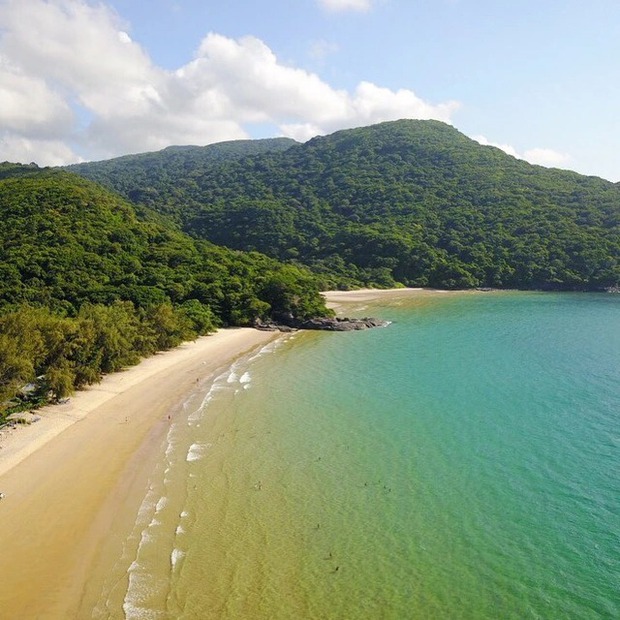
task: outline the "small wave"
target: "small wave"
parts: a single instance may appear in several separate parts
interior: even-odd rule
[[[203,399],[201,403],[193,412],[189,414],[187,420],[188,424],[191,424],[200,421],[203,415],[205,408],[212,397],[213,385]]]
[[[135,557],[127,570],[128,578],[128,584],[123,603],[123,609],[126,619],[133,620],[156,620],[165,618],[164,612],[149,608],[149,602],[158,590],[158,584],[148,568],[148,555],[153,546],[158,544],[156,529],[163,524],[156,516],[168,503],[167,497],[162,496],[155,504],[153,496],[153,488],[149,490],[150,499],[144,501],[143,509],[150,507],[152,514],[150,522],[142,529]],[[147,557],[147,565],[141,562],[142,557]]]
[[[250,363],[251,362],[262,357],[267,354],[271,353],[277,349],[280,345],[280,340],[275,341],[270,343],[264,346],[255,354],[249,358]]]
[[[250,382],[251,380],[251,376],[249,372],[247,371],[240,377],[239,382],[242,384],[246,384]]]
[[[138,554],[146,544],[154,540],[154,539],[149,529],[149,527],[147,527],[141,532],[140,541],[138,547]]]
[[[185,555],[185,553],[179,549],[175,548],[174,548],[171,553],[170,560],[171,566],[173,570],[175,569],[179,561],[182,560]]]
[[[152,592],[150,585],[150,578],[148,574],[144,572],[142,568],[134,562],[130,568],[129,573],[129,582],[128,589],[123,604],[123,609],[126,620],[155,620],[163,617],[163,613],[142,606],[142,603],[147,600]]]
[[[133,604],[126,600],[123,605],[123,609],[126,620],[155,620],[162,617],[159,613]]]
[[[155,510],[156,514],[160,512],[166,505],[168,501],[166,497],[162,496],[158,501],[155,507]]]
[[[155,494],[153,485],[151,485],[148,490],[146,495],[139,509],[136,521],[136,523],[146,523],[148,516],[154,508],[156,504],[154,496]]]
[[[165,460],[169,468],[173,465],[175,449],[176,449],[178,441],[176,436],[178,431],[177,426],[174,422],[170,422],[168,430],[166,434],[165,447]]]
[[[190,446],[186,458],[186,462],[192,462],[200,460],[204,457],[207,450],[213,444],[203,444],[195,443]]]
[[[196,423],[202,419],[206,407],[219,391],[227,389],[227,385],[222,385],[222,383],[228,383],[233,382],[230,380],[231,374],[227,373],[224,373],[215,378],[211,386],[205,395],[200,405],[187,417],[188,424]]]
[[[238,381],[239,379],[237,372],[239,366],[239,362],[236,362],[230,367],[226,381],[228,383],[234,383]]]

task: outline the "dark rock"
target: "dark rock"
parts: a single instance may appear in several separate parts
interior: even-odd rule
[[[259,319],[255,319],[254,324],[254,328],[261,331],[271,331],[273,332],[278,331],[287,333],[296,331],[296,328],[292,326],[280,323],[270,321],[268,322],[264,322]]]
[[[290,316],[278,316],[278,322],[263,322],[257,319],[254,325],[256,329],[267,331],[279,331],[288,332],[300,329],[305,330],[344,331],[356,331],[379,327],[386,327],[390,322],[379,319],[368,317],[359,319],[353,318],[327,317],[318,317],[305,320],[300,320]]]

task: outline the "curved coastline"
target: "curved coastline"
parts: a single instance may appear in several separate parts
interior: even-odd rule
[[[41,421],[11,430],[3,429],[0,439],[0,490],[7,496],[0,503],[0,547],[7,566],[12,567],[0,583],[0,607],[12,617],[34,617],[47,618],[74,617],[88,608],[107,558],[101,559],[112,539],[117,539],[133,520],[141,502],[150,464],[170,423],[168,418],[193,391],[205,386],[239,357],[282,336],[277,332],[263,332],[248,327],[224,330],[146,359],[125,371],[105,376],[102,382],[76,394],[65,404],[49,406],[37,411]],[[429,291],[402,288],[385,290],[371,289],[325,292],[327,303],[339,313],[352,311],[372,300],[426,295]]]
[[[46,618],[75,617],[83,591],[89,580],[91,563],[103,547],[121,512],[129,510],[137,502],[136,479],[145,480],[150,457],[160,444],[158,440],[169,424],[169,418],[190,392],[214,379],[218,372],[246,353],[277,338],[277,334],[246,328],[237,328],[218,332],[147,359],[123,372],[107,375],[101,383],[77,393],[68,403],[44,408],[39,411],[41,420],[28,426],[4,432],[0,440],[0,490],[6,494],[0,505],[0,546],[6,570],[0,583],[0,607],[8,617],[29,617]]]

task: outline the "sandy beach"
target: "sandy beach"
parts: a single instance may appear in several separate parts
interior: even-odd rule
[[[72,396],[67,403],[38,409],[39,422],[0,431],[0,491],[6,495],[0,502],[0,547],[4,570],[0,585],[0,617],[25,619],[90,617],[89,604],[106,565],[105,556],[135,519],[152,462],[173,416],[189,393],[208,383],[240,356],[278,337],[277,333],[245,329],[224,330],[144,360],[139,365],[105,377],[102,382]],[[367,302],[388,298],[396,300],[424,293],[421,289],[355,290],[324,292],[328,305],[340,313],[362,314]]]
[[[66,404],[47,407],[37,412],[42,418],[31,425],[3,432],[0,438],[0,491],[6,495],[0,502],[0,550],[3,568],[0,583],[0,616],[4,618],[77,618],[83,593],[87,587],[94,558],[101,555],[113,526],[125,515],[136,512],[140,499],[137,489],[147,476],[150,456],[158,446],[170,420],[189,392],[209,381],[241,355],[276,338],[277,334],[249,329],[225,330],[152,357],[125,371],[106,376],[101,383],[75,394]]]
[[[412,288],[370,289],[367,288],[348,291],[325,291],[321,293],[326,299],[326,305],[340,315],[344,313],[350,313],[355,316],[358,316],[366,310],[366,304],[378,300],[394,302],[401,300],[409,299],[413,296],[420,299],[431,298],[440,294],[461,293],[464,291],[447,291],[434,289]]]
[[[348,291],[327,291],[321,292],[324,296],[329,304],[360,302],[369,301],[389,297],[395,297],[403,295],[409,295],[413,293],[419,293],[425,289],[419,288],[403,288],[381,289],[359,289]]]

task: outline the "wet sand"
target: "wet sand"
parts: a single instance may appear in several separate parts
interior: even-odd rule
[[[0,502],[0,556],[2,560],[2,575],[0,579],[0,617],[31,619],[39,618],[62,619],[84,617],[84,593],[91,590],[94,560],[103,556],[118,523],[133,518],[141,502],[151,460],[174,413],[197,384],[204,384],[239,356],[275,338],[277,334],[249,329],[225,330],[148,359],[128,370],[108,376],[99,384],[72,397],[68,404],[41,409],[41,420],[27,427],[4,433],[0,440],[0,489],[6,496]]]

